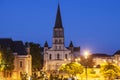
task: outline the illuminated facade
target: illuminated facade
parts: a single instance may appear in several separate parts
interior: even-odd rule
[[[69,47],[65,47],[65,45],[64,38],[65,40],[64,33],[64,28],[62,24],[61,14],[60,12],[60,8],[58,4],[58,6],[56,18],[55,25],[53,29],[53,34],[52,43],[52,47],[49,47],[47,42],[45,42],[44,49],[44,70],[49,71],[57,71],[62,64],[64,63],[68,63],[72,61],[73,60],[74,60],[76,54],[77,57],[80,53],[80,47],[74,47],[73,43],[72,42],[71,40]]]
[[[10,80],[19,80],[21,77],[21,75],[26,73],[29,77],[30,76],[32,75],[32,58],[30,54],[30,50],[29,46],[25,47],[25,45],[21,42],[23,41],[13,41],[12,39],[8,38],[0,38],[0,49],[5,48],[7,49],[5,50],[11,50],[13,52],[14,58],[14,70],[13,68],[12,73],[5,72],[7,73],[0,72],[0,78],[1,78],[5,79],[10,78]],[[1,64],[4,65],[6,64]]]

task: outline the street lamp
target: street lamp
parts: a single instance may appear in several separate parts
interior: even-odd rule
[[[87,73],[87,60],[89,52],[87,51],[85,51],[84,56],[86,60],[84,61],[86,61],[85,64],[86,62],[85,66],[85,70],[86,80],[87,80],[87,76],[88,78]]]

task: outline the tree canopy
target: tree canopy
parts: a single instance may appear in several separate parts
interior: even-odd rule
[[[3,48],[1,49],[0,50],[0,70],[3,71],[7,71],[5,70],[9,71],[12,71],[14,68],[14,56],[11,49]]]
[[[30,42],[31,43],[25,43],[30,45],[30,53],[32,56],[32,69],[34,69],[34,70],[42,68],[43,64],[43,63],[42,59],[43,61],[42,52],[39,44],[34,43]]]
[[[70,75],[82,74],[83,72],[83,67],[81,66],[82,65],[76,62],[72,62],[70,63],[61,65],[61,67],[59,69],[60,72],[64,72],[70,74],[68,75],[72,74]]]
[[[105,78],[108,78],[108,80],[111,80],[115,78],[119,75],[120,75],[120,67],[115,64],[111,63],[105,63],[101,65],[100,71]]]
[[[80,59],[80,63],[82,66],[86,66],[87,64],[87,67],[92,68],[93,67],[95,63],[94,64],[92,56],[89,56],[86,60],[84,56],[81,56]]]

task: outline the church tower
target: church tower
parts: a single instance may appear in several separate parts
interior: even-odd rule
[[[53,34],[53,46],[55,50],[63,50],[64,44],[64,29],[62,23],[61,15],[60,11],[60,7],[58,3],[57,15],[56,13],[56,19],[54,27],[53,31],[54,29]]]
[[[46,41],[46,44],[45,42],[44,49],[44,68],[42,68],[46,71],[50,72],[54,71],[58,71],[59,67],[63,64],[70,63],[72,60],[74,56],[74,53],[79,53],[79,51],[78,51],[79,49],[76,49],[77,47],[74,48],[73,43],[71,42],[69,47],[65,47],[64,36],[64,28],[62,24],[62,19],[60,9],[59,3],[58,6],[56,16],[55,24],[53,28],[53,32],[52,43],[52,47],[49,47]]]

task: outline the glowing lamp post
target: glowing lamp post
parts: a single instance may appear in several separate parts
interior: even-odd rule
[[[87,73],[87,63],[88,53],[89,55],[88,51],[85,51],[84,56],[86,60],[85,59],[86,63],[85,66],[85,70],[86,80],[87,80],[87,76],[88,78]]]

